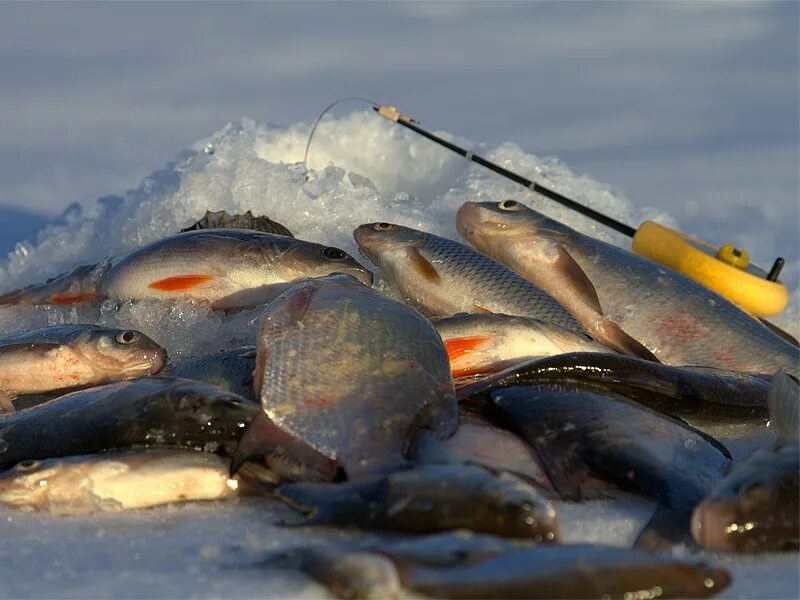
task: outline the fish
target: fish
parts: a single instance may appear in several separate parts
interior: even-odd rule
[[[457,226],[460,233],[471,245],[511,268],[559,300],[580,322],[594,339],[607,344],[603,332],[608,328],[624,332],[645,346],[659,361],[669,365],[713,367],[773,375],[780,367],[795,372],[800,364],[800,350],[726,299],[684,275],[623,249],[580,233],[513,200],[498,202],[466,202],[457,212]]]
[[[566,500],[578,501],[583,499],[614,495],[617,490],[629,491],[654,500],[666,507],[686,513],[686,527],[691,510],[702,501],[727,472],[732,462],[728,449],[711,437],[680,420],[660,413],[618,394],[590,389],[572,384],[546,382],[490,389],[487,401],[499,421],[522,434],[531,446],[554,488]]]
[[[271,301],[297,281],[337,272],[350,274],[368,285],[372,285],[372,274],[343,250],[281,235],[234,229],[208,229],[181,233],[139,247],[119,257],[105,259],[93,265],[85,265],[42,284],[37,284],[0,296],[0,305],[15,304],[59,304],[66,305],[108,298],[123,301],[148,299],[189,300],[209,304],[214,309],[231,309],[251,307]]]
[[[457,313],[497,313],[529,317],[560,326],[571,331],[582,332],[582,328],[571,314],[550,295],[492,259],[458,242],[407,227],[388,223],[374,223],[358,226],[353,234],[361,252],[394,282],[410,304],[428,316],[451,316]]]
[[[633,550],[588,544],[499,544],[489,536],[477,535],[462,538],[461,548],[453,548],[458,539],[452,534],[445,542],[447,562],[437,557],[431,563],[432,549],[425,550],[424,545],[441,546],[433,536],[380,548],[380,553],[393,559],[403,587],[435,598],[544,598],[704,598],[713,596],[727,587],[731,580],[727,571],[699,562],[683,560],[668,556],[659,556]],[[422,549],[423,561],[417,560],[413,547]]]
[[[768,416],[767,402],[771,381],[762,374],[738,372],[712,368],[675,367],[618,354],[578,352],[571,352],[523,362],[497,374],[459,389],[459,397],[474,396],[492,388],[547,382],[573,384],[618,393],[661,412],[687,419],[697,426],[715,423],[766,423]]]
[[[692,535],[699,544],[710,550],[749,553],[784,551],[796,551],[800,546],[800,420],[800,388],[796,379],[780,370],[773,378],[769,399],[771,426],[775,439],[772,445],[758,450],[743,462],[735,464],[728,476],[717,484],[708,496],[694,511],[692,518]]]
[[[256,362],[256,346],[244,346],[236,348],[224,350],[215,353],[194,358],[173,366],[167,374],[171,376],[201,381],[230,392],[256,401],[253,386],[253,373]]]
[[[0,504],[22,510],[46,512],[55,516],[72,516],[146,508],[172,503],[205,500],[224,500],[237,497],[241,490],[239,480],[229,478],[227,461],[220,456],[204,453],[168,450],[116,452],[42,460],[24,460],[11,469],[0,473]]]
[[[138,331],[107,328],[85,324],[54,326],[8,334],[0,338],[0,413],[15,410],[14,401],[20,396],[36,394],[50,394],[67,390],[157,374],[164,368],[167,358],[166,351],[152,339]]]
[[[436,464],[478,464],[497,471],[507,471],[531,483],[550,497],[557,496],[552,489],[552,485],[528,443],[517,434],[501,427],[468,409],[467,403],[460,405],[459,426],[454,435],[444,441],[425,431],[421,432],[411,451],[411,457],[414,463],[419,465]]]
[[[396,567],[390,559],[377,553],[348,549],[333,548],[321,546],[300,546],[276,555],[272,555],[259,562],[258,567],[300,572],[312,578],[330,590],[336,597],[346,599],[390,599],[399,598],[401,594],[401,586]]]
[[[204,229],[244,229],[276,234],[290,237],[294,237],[290,230],[281,224],[272,220],[265,216],[254,216],[250,210],[243,214],[235,214],[231,215],[224,210],[216,211],[209,211],[208,209],[203,217],[192,225],[186,228],[181,230],[181,233],[189,231]]]
[[[265,308],[259,323],[254,389],[266,417],[287,434],[303,442],[336,464],[339,479],[381,474],[407,465],[406,451],[420,429],[430,429],[443,439],[452,435],[458,424],[458,409],[446,351],[437,332],[424,317],[404,305],[385,298],[351,276],[340,274],[309,280],[296,285]],[[233,473],[241,460],[261,453],[261,419],[252,422],[238,447],[232,463]]]
[[[571,352],[591,352],[608,353],[613,351],[584,334],[569,330],[554,324],[526,317],[498,314],[478,314],[460,313],[451,317],[431,318],[432,322],[442,338],[447,350],[454,379],[485,375],[503,370],[528,359]]]
[[[246,426],[260,410],[258,403],[200,382],[161,376],[155,376],[99,386],[66,394],[34,407],[0,416],[0,470],[8,469],[21,462],[139,448],[169,448],[230,455]]]
[[[274,492],[278,497],[307,514],[308,518],[302,525],[328,525],[425,533],[457,529],[466,529],[514,538],[524,538],[546,543],[559,541],[560,527],[553,505],[535,488],[514,475],[473,464],[431,464],[356,482],[283,484]]]

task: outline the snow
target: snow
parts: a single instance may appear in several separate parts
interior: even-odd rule
[[[176,232],[202,217],[207,209],[267,215],[288,227],[297,237],[336,246],[358,256],[351,232],[359,224],[376,221],[396,222],[457,239],[454,212],[465,200],[496,200],[513,197],[588,234],[628,247],[628,240],[546,200],[364,111],[339,119],[323,119],[312,142],[308,170],[301,164],[310,126],[306,123],[285,128],[242,120],[197,143],[123,196],[102,198],[84,210],[77,208],[40,232],[35,241],[19,243],[0,266],[0,291],[33,283]],[[305,577],[252,566],[265,552],[294,544],[355,535],[327,530],[287,529],[275,525],[294,513],[268,499],[248,499],[225,504],[219,502],[111,515],[62,519],[0,509],[0,595],[48,597],[160,596],[319,597],[327,592]],[[254,325],[259,309],[220,315],[189,303],[116,303],[110,300],[97,307],[0,307],[0,333],[62,323],[89,322],[139,329],[166,347],[173,361],[254,341]],[[649,217],[674,228],[681,225],[672,218],[651,208],[633,206],[623,194],[587,176],[577,176],[556,159],[537,157],[509,141],[495,148],[470,145],[489,159],[634,226]],[[567,539],[628,545],[649,516],[652,506],[639,500],[624,502],[605,501],[581,505],[558,504]],[[714,557],[734,571],[734,585],[721,597],[798,596],[797,554],[755,557]],[[797,336],[800,332],[800,293],[793,291],[791,308],[777,322]]]

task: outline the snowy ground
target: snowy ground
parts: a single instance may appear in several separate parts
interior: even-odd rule
[[[339,120],[324,121],[312,145],[308,171],[300,164],[308,135],[308,125],[280,128],[242,120],[201,141],[123,196],[104,198],[40,232],[35,242],[22,242],[0,267],[0,289],[5,290],[39,280],[178,231],[202,216],[206,209],[264,214],[288,226],[298,237],[339,246],[356,253],[351,230],[363,222],[390,221],[417,227],[457,239],[453,214],[464,200],[492,200],[514,197],[585,232],[626,246],[627,241],[451,155],[363,111]],[[136,596],[242,597],[321,596],[325,591],[301,576],[247,567],[267,550],[318,538],[325,532],[276,529],[275,522],[290,517],[292,511],[267,500],[248,500],[85,518],[59,519],[0,510],[0,595],[41,597]],[[253,343],[252,310],[225,317],[188,304],[126,303],[119,306],[109,300],[100,307],[0,307],[0,333],[65,322],[100,322],[138,328],[165,346],[173,359],[209,352],[228,345]],[[635,207],[623,196],[589,177],[575,175],[559,161],[539,158],[511,142],[481,150],[493,160],[631,224],[650,217],[674,226],[669,215]],[[649,515],[649,505],[605,502],[588,505],[559,505],[567,538],[628,545]],[[750,558],[714,558],[732,569],[735,584],[723,597],[798,597],[797,554]],[[779,321],[797,336],[798,297],[795,293],[791,310]]]

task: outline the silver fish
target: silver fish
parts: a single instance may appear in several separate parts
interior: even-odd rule
[[[222,351],[188,360],[172,367],[167,374],[171,376],[202,381],[241,396],[255,400],[253,388],[253,374],[256,362],[256,346],[246,346]]]
[[[60,516],[84,515],[100,512],[129,510],[187,501],[229,499],[237,496],[241,482],[228,476],[228,461],[216,455],[194,452],[162,450],[118,452],[53,459],[22,461],[13,468],[0,473],[0,502],[7,506],[29,511],[41,511]]]
[[[457,378],[496,372],[528,359],[555,355],[570,352],[589,352],[608,353],[613,351],[583,334],[532,318],[498,314],[472,314],[462,313],[451,317],[430,319],[442,338],[448,353],[453,377]]]
[[[13,400],[19,396],[30,394],[44,394],[157,374],[166,364],[166,351],[154,341],[138,331],[105,328],[93,325],[79,324],[48,327],[6,335],[0,338],[0,411],[14,409]]]
[[[266,415],[277,426],[338,464],[349,477],[395,469],[407,463],[404,454],[420,427],[431,428],[444,438],[450,436],[457,426],[457,406],[446,353],[439,336],[427,320],[402,304],[390,301],[348,275],[332,275],[298,284],[266,308],[260,320],[254,388]],[[243,437],[234,460],[234,472],[238,460],[261,452],[260,422],[253,422]]]
[[[387,223],[374,223],[359,226],[353,233],[361,251],[391,279],[411,303],[430,316],[450,316],[460,312],[475,313],[498,313],[531,317],[575,331],[583,330],[569,312],[548,294],[492,259],[458,242],[406,227]]]
[[[605,343],[604,332],[622,330],[640,342],[662,362],[673,365],[707,366],[771,374],[783,367],[796,370],[800,364],[800,350],[725,299],[682,274],[620,248],[584,235],[517,202],[507,200],[497,203],[466,203],[458,210],[457,221],[459,232],[469,243],[515,270],[553,295],[573,313],[595,339]]]
[[[372,274],[342,250],[281,235],[234,229],[212,229],[184,232],[137,248],[122,256],[81,267],[42,284],[35,285],[0,296],[0,304],[70,304],[106,298],[122,300],[159,299],[185,299],[208,303],[215,309],[250,307],[272,300],[298,280],[337,272],[348,273],[371,286]]]

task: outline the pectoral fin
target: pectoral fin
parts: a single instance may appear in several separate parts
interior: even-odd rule
[[[563,284],[564,293],[570,295],[583,304],[602,314],[602,309],[596,289],[584,271],[564,246],[553,242],[550,250],[553,252],[553,268],[560,274],[560,280]]]
[[[0,391],[0,413],[6,413],[15,412],[16,408],[13,402],[16,396]]]
[[[597,326],[588,332],[599,342],[618,352],[650,361],[656,362],[660,362],[656,356],[642,344],[625,332],[621,327],[611,320],[608,316],[600,315]]]
[[[418,248],[413,247],[407,250],[407,255],[412,269],[413,269],[426,280],[432,283],[437,283],[442,279],[434,265],[421,254]]]

